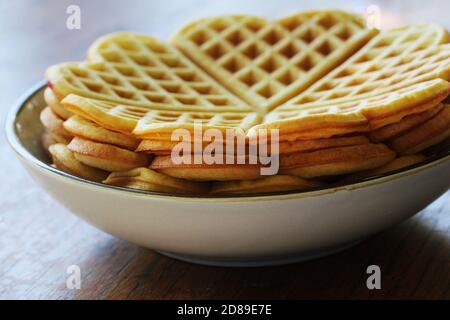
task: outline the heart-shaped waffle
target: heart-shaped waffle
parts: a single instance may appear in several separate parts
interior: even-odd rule
[[[194,21],[185,26],[172,37],[172,43],[217,80],[254,107],[265,112],[295,96],[351,55],[376,34],[375,30],[366,28],[364,20],[359,16],[339,11],[309,11],[286,17],[276,21],[268,21],[262,18],[253,16],[222,16]]]

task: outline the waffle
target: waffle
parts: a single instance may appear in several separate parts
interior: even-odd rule
[[[140,141],[141,142],[136,150],[137,152],[141,152],[158,155],[170,155],[174,147],[181,144],[187,148],[191,148],[191,149],[194,154],[194,145],[190,142],[177,142],[162,140],[153,140],[148,139]],[[203,147],[202,150],[203,152]]]
[[[378,168],[357,173],[351,175],[344,180],[346,181],[353,181],[366,178],[380,175],[391,172],[408,167],[421,162],[427,159],[427,157],[421,154],[413,154],[415,155],[402,156],[397,158],[385,165]]]
[[[141,106],[150,109],[167,106],[185,109],[200,107],[204,110],[229,111],[245,112],[251,110],[245,103],[224,89],[186,58],[171,47],[153,37],[130,33],[116,33],[99,38],[88,50],[88,63],[64,63],[50,67],[46,72],[46,76],[54,92],[60,99],[72,93],[85,97],[109,101],[132,106]]]
[[[399,121],[402,117],[425,110],[415,110],[413,107],[444,94],[447,83],[439,78],[450,79],[450,44],[446,44],[449,38],[445,29],[432,25],[415,25],[384,32],[375,37],[365,46],[349,59],[299,95],[277,108],[265,118],[266,127],[281,127],[288,132],[304,124],[323,128],[330,128],[338,134],[342,134],[343,129],[367,121],[371,130]]]
[[[313,178],[317,177],[342,175],[375,168],[385,165],[395,158],[395,153],[383,144],[365,144],[361,145],[351,146],[327,149],[306,153],[296,153],[280,158],[280,173],[284,174],[297,176],[305,178]]]
[[[103,182],[107,184],[124,187],[149,191],[179,193],[206,193],[208,190],[208,185],[203,183],[198,183],[181,179],[174,178],[157,172],[147,168],[136,168],[129,171],[117,172],[112,173]]]
[[[176,50],[155,38],[131,33],[118,33],[99,38],[88,50],[88,63],[66,63],[50,67],[46,72],[46,76],[54,92],[59,99],[67,98],[61,102],[71,111],[115,131],[130,133],[141,119],[143,120],[138,129],[141,134],[149,124],[148,120],[155,121],[162,125],[176,120],[178,125],[185,119],[189,124],[195,120],[206,122],[205,117],[218,126],[233,127],[236,122],[234,118],[249,116],[255,118],[251,108],[244,102],[227,91]]]
[[[441,111],[432,118],[402,135],[392,140],[387,144],[400,155],[411,155],[422,151],[445,140],[450,137],[450,105],[445,105]]]
[[[222,131],[229,130],[233,130],[238,134],[247,130],[256,124],[260,122],[260,118],[256,113],[236,112],[215,112],[201,111],[201,108],[196,111],[178,108],[178,110],[173,110],[169,107],[164,110],[152,110],[142,107],[123,105],[111,102],[92,99],[74,95],[68,95],[63,101],[64,106],[75,113],[96,123],[108,129],[128,134],[132,133],[136,137],[142,139],[153,139],[170,141],[173,130],[178,129],[186,129],[192,131],[195,125],[201,125],[203,130],[212,129],[217,129]]]
[[[67,146],[74,154],[75,158],[82,163],[89,166],[107,171],[124,171],[133,169],[139,167],[144,167],[148,165],[149,161],[147,155],[138,153],[112,145],[95,142],[77,137],[75,137]]]
[[[307,140],[285,141],[278,142],[278,154],[283,155],[298,152],[305,152],[328,148],[361,144],[364,144],[370,142],[368,138],[362,135],[352,135],[348,136],[342,136],[325,139]],[[184,146],[183,150],[190,148],[191,152],[195,154],[195,146],[189,142],[178,142],[158,140],[150,140],[146,139],[141,141],[136,151],[159,155],[170,155],[174,147],[180,144]],[[236,154],[236,147],[229,150],[225,144],[221,147],[224,154]],[[200,152],[203,152],[210,142],[203,141],[203,146]],[[270,141],[268,141],[267,144],[268,153],[271,154]],[[248,145],[246,145],[246,150],[248,153]]]
[[[212,165],[203,163],[201,164],[194,164],[193,160],[190,164],[175,164],[172,160],[172,156],[156,156],[150,166],[150,168],[159,172],[173,177],[195,181],[219,181],[242,180],[248,180],[260,178],[261,174],[260,165],[256,164],[212,164]]]
[[[364,20],[359,16],[335,10],[336,11],[314,11],[304,12],[274,21],[270,21],[254,16],[230,15],[198,20],[190,23],[173,35],[171,42],[190,58],[226,87],[254,107],[265,112],[295,96],[351,55],[376,34],[375,30],[366,28]]]
[[[91,121],[85,119],[79,116],[75,115],[66,120],[63,124],[65,130],[74,136],[80,137],[91,141],[104,143],[113,145],[134,151],[139,144],[139,140],[135,139],[134,137],[117,132],[106,129],[98,125]]]
[[[308,180],[294,176],[280,175],[276,175],[260,179],[252,180],[231,181],[219,182],[214,182],[211,188],[211,193],[216,194],[250,194],[254,193],[277,192],[295,190],[301,191],[326,186],[323,182]]]
[[[256,135],[258,129],[280,129],[280,140],[311,139],[324,138],[356,132],[368,132],[399,121],[409,115],[422,112],[434,107],[449,94],[450,83],[441,79],[435,79],[415,84],[370,98],[366,98],[342,103],[317,105],[317,104],[292,105],[288,104],[282,106],[267,115],[263,124],[252,127],[249,133],[250,136]]]
[[[64,120],[68,119],[72,114],[71,112],[64,108],[55,95],[52,90],[48,87],[44,90],[44,98],[47,104],[52,110],[54,113]]]
[[[77,176],[82,178],[99,182],[104,180],[107,177],[108,173],[104,171],[97,169],[91,167],[82,163],[76,159],[72,151],[69,150],[66,145],[59,143],[50,146],[49,151],[52,157],[54,165],[59,169],[66,172]]]
[[[441,103],[433,108],[420,113],[415,114],[405,117],[401,121],[391,124],[370,132],[369,136],[372,142],[382,142],[394,138],[423,123],[436,115],[444,107]]]
[[[40,116],[41,123],[43,124],[47,131],[52,137],[55,141],[66,144],[69,143],[73,136],[63,127],[63,120],[56,115],[48,106],[41,111]]]
[[[158,140],[153,140],[148,139],[140,141],[141,142],[136,150],[137,152],[141,152],[158,155],[170,155],[175,147],[180,148],[182,145],[183,150],[189,150],[190,148],[192,154],[198,153],[202,153],[208,146],[210,142],[208,141],[202,141],[201,148],[197,149],[193,142],[185,141],[178,142],[174,141]],[[235,146],[232,150],[228,150],[226,145],[222,143],[222,149],[223,153],[235,155]]]
[[[362,135],[353,135],[349,136],[342,136],[325,139],[306,140],[284,141],[279,142],[279,151],[280,155],[284,155],[301,152],[309,152],[324,149],[339,147],[356,145],[365,144],[369,143],[369,139]]]

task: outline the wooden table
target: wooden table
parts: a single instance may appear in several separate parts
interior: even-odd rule
[[[127,299],[272,298],[276,299],[291,298],[450,298],[450,191],[412,219],[384,232],[345,252],[306,263],[273,268],[237,269],[206,267],[179,262],[112,237],[88,225],[68,212],[48,196],[30,178],[19,164],[5,141],[2,129],[0,143],[0,159],[2,178],[0,193],[0,298],[79,299]],[[280,16],[307,7],[299,1],[255,1],[212,1],[208,0],[158,1],[3,1],[0,5],[0,83],[2,102],[0,115],[2,123],[12,102],[30,86],[41,79],[46,67],[57,62],[82,59],[88,44],[103,33],[121,30],[129,30],[166,37],[174,30],[190,19],[220,12],[252,12],[260,14]],[[400,24],[401,20],[412,21],[417,17],[422,21],[446,22],[450,6],[448,1],[438,1],[426,7],[419,6],[420,1],[371,1],[380,4],[386,24]],[[66,7],[74,3],[81,7],[82,21],[81,30],[66,30]],[[366,288],[366,267],[373,264],[379,265],[382,273],[382,289],[370,291]],[[66,289],[66,268],[74,264],[80,266],[82,273],[82,290]],[[346,1],[346,8],[361,11],[369,4],[364,1]],[[322,6],[337,7],[343,1],[321,1]]]

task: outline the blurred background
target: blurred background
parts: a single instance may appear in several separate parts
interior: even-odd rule
[[[208,278],[203,276],[204,269],[166,260],[106,235],[69,214],[34,184],[13,155],[5,140],[3,125],[7,112],[17,99],[32,86],[42,80],[46,67],[59,62],[83,60],[88,47],[96,38],[107,33],[126,30],[155,35],[165,39],[180,26],[195,18],[226,13],[249,13],[275,18],[291,14],[296,11],[315,8],[340,8],[366,15],[371,23],[381,28],[390,28],[406,23],[435,22],[449,27],[450,0],[371,0],[342,1],[272,0],[142,0],[0,0],[0,91],[1,95],[0,116],[0,165],[2,176],[0,187],[0,297],[19,298],[77,297],[75,293],[68,293],[64,288],[64,267],[72,263],[109,268],[112,270],[98,269],[91,277],[91,297],[112,296],[97,291],[102,277],[111,270],[121,272],[131,265],[138,269],[136,278],[127,277],[119,287],[111,280],[106,279],[104,284],[116,288],[116,297],[124,297],[119,291],[124,287],[132,289],[140,279],[149,285],[149,297],[165,297],[151,294],[154,287],[165,288],[165,279],[179,279],[179,275],[190,270],[194,273],[192,282],[180,280],[175,287],[180,295],[166,292],[166,297],[193,297],[192,290],[197,290],[197,297],[226,297],[215,295],[214,281],[217,273]],[[288,271],[306,275],[315,270],[319,276],[299,279],[299,285],[306,288],[304,297],[314,297],[306,294],[313,291],[306,284],[316,285],[321,281],[323,288],[329,288],[328,296],[347,297],[360,287],[349,282],[355,275],[364,276],[357,263],[365,261],[363,257],[384,257],[386,248],[392,248],[391,243],[411,243],[405,247],[399,245],[388,265],[394,276],[403,277],[400,287],[394,289],[394,296],[400,297],[411,294],[400,290],[413,286],[418,277],[428,275],[420,264],[409,262],[413,248],[419,248],[430,238],[432,242],[431,250],[421,253],[419,261],[429,262],[437,260],[430,272],[445,277],[439,269],[443,261],[448,266],[448,257],[450,221],[448,214],[449,192],[439,200],[398,230],[381,239],[381,247],[375,246],[373,241],[361,248],[344,254],[348,259],[334,259],[332,271],[326,269],[326,264],[317,265],[313,263]],[[272,281],[252,277],[251,273],[222,273],[223,279],[232,279],[229,286],[241,287],[242,283],[255,292],[265,286],[270,289],[280,289],[280,296],[285,296],[282,283],[292,283],[290,278],[275,279],[275,272],[268,271]],[[81,9],[81,28],[72,30],[66,28],[67,8],[73,4]],[[448,277],[435,280],[441,287],[423,289],[427,282],[421,282],[422,287],[414,289],[417,297],[431,297],[429,289],[441,298],[448,281]],[[156,272],[152,282],[145,278],[145,267],[150,265]],[[417,267],[408,274],[403,270],[411,264]],[[391,265],[398,257],[402,257],[398,265]],[[164,262],[160,269],[154,259]],[[367,295],[366,289],[361,288],[361,296]]]

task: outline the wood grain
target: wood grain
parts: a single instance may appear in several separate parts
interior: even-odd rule
[[[95,229],[68,212],[49,197],[31,179],[20,165],[7,145],[2,130],[0,134],[0,161],[2,172],[0,188],[0,299],[185,299],[306,298],[310,299],[339,298],[373,299],[388,298],[450,299],[450,191],[415,217],[366,241],[347,251],[311,262],[280,267],[244,269],[204,267],[176,261],[112,237]],[[0,36],[3,46],[0,52],[0,85],[3,103],[0,108],[0,119],[3,123],[10,105],[30,86],[41,79],[45,68],[52,63],[82,59],[89,43],[104,33],[121,30],[129,30],[157,35],[164,38],[188,20],[206,15],[227,12],[252,12],[257,14],[281,16],[293,11],[312,7],[314,2],[284,1],[282,7],[275,1],[233,1],[184,0],[180,1],[21,1],[0,2]],[[346,1],[344,8],[361,11],[370,3],[379,3],[389,24],[418,20],[448,23],[447,14],[450,8],[448,1],[433,1],[433,5],[422,7],[419,1]],[[66,9],[69,4],[78,4],[82,11],[82,29],[70,31],[65,28]],[[366,287],[366,267],[372,264],[380,265],[382,273],[382,290],[369,291]],[[74,264],[80,266],[82,274],[82,290],[66,289],[66,268]],[[342,1],[320,1],[320,7],[342,7]]]

